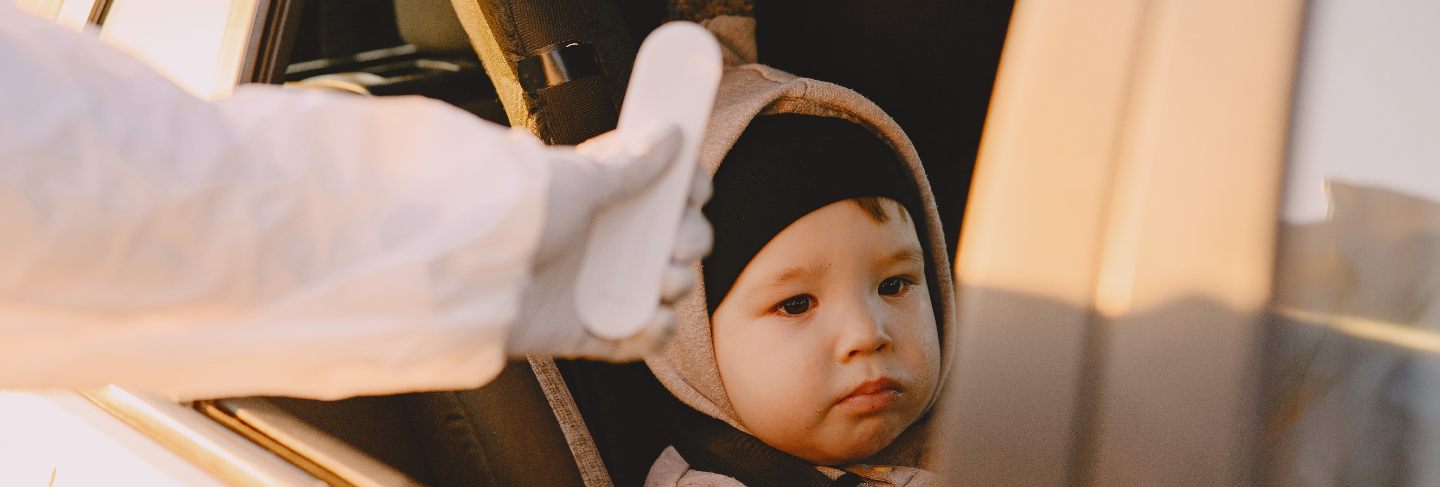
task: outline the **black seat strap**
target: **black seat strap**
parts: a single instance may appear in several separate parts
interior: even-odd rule
[[[749,486],[798,486],[829,487],[833,482],[808,462],[778,450],[720,420],[705,415],[688,407],[671,397],[669,410],[670,436],[677,451],[695,469],[730,476]]]

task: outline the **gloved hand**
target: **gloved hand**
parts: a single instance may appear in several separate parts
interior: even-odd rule
[[[698,165],[669,266],[662,280],[662,296],[649,320],[638,334],[622,340],[609,340],[591,335],[575,309],[575,284],[587,244],[591,223],[600,208],[652,185],[672,162],[679,145],[680,132],[672,127],[638,139],[642,141],[622,148],[610,132],[571,149],[558,148],[549,160],[551,176],[545,225],[536,255],[534,280],[523,295],[519,317],[511,327],[507,341],[507,353],[513,356],[526,355],[617,360],[634,360],[658,348],[669,336],[674,324],[672,305],[695,287],[694,263],[710,251],[713,231],[699,209],[711,195],[711,176]]]

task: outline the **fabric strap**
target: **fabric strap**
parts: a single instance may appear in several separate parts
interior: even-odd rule
[[[852,473],[848,472],[837,478],[831,483],[831,487],[854,487],[864,484],[865,480],[864,478]]]
[[[776,449],[720,420],[701,414],[669,396],[665,417],[668,421],[668,435],[677,451],[694,469],[730,476],[749,486],[768,486],[827,487],[832,485],[832,480],[805,461]]]

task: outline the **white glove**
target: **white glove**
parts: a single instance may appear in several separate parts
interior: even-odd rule
[[[536,256],[534,282],[525,290],[518,319],[512,324],[507,341],[507,354],[615,360],[635,360],[661,346],[674,327],[672,304],[689,293],[695,285],[694,264],[711,250],[712,230],[700,210],[711,194],[710,174],[698,167],[668,268],[662,280],[662,296],[649,320],[637,335],[621,340],[608,340],[590,334],[575,310],[575,283],[587,244],[593,219],[600,208],[652,185],[672,162],[680,144],[680,132],[672,128],[640,138],[643,142],[615,150],[613,132],[601,135],[573,149],[557,148],[550,160],[551,185],[548,193],[546,221]],[[608,160],[595,159],[603,153]]]

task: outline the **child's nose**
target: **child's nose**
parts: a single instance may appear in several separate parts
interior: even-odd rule
[[[885,328],[883,316],[862,306],[864,312],[856,314],[855,319],[848,320],[840,338],[839,359],[842,363],[864,356],[884,352],[892,346],[892,341]]]

